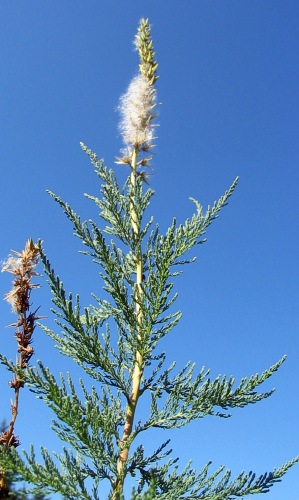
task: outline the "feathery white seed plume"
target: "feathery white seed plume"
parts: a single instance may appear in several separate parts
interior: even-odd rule
[[[10,272],[14,274],[17,274],[19,269],[22,267],[22,259],[14,257],[11,255],[9,255],[6,261],[2,262],[2,267],[1,272],[5,272],[6,271]],[[5,299],[11,306],[13,314],[14,313],[18,313],[17,300],[17,290],[15,286],[13,286],[13,289],[9,293],[5,295]]]
[[[154,128],[156,125],[152,122],[156,115],[153,111],[156,105],[156,90],[142,74],[138,74],[131,82],[126,93],[120,97],[119,109],[121,114],[121,120],[119,126],[123,139],[126,145],[135,147],[146,146],[150,146],[154,138]]]

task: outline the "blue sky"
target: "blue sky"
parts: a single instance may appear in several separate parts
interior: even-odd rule
[[[180,367],[190,359],[211,368],[212,375],[225,374],[240,378],[263,370],[287,353],[287,362],[264,388],[278,388],[273,396],[257,405],[233,412],[233,417],[227,420],[207,418],[171,435],[174,453],[180,457],[182,466],[191,458],[198,469],[211,459],[215,467],[225,464],[236,474],[244,469],[264,473],[299,454],[298,353],[298,279],[298,194],[299,44],[298,37],[299,5],[297,0],[198,0],[64,1],[22,2],[3,0],[1,4],[0,32],[1,54],[0,106],[1,122],[0,147],[2,217],[0,259],[4,261],[11,249],[22,250],[27,237],[42,238],[48,257],[69,291],[79,292],[88,305],[91,291],[97,293],[101,286],[97,273],[86,257],[78,255],[79,241],[72,237],[72,227],[44,190],[50,189],[67,201],[84,218],[97,217],[96,210],[82,193],[97,194],[99,187],[91,166],[78,145],[82,140],[111,166],[122,145],[118,130],[117,101],[138,69],[138,61],[132,43],[140,17],[149,17],[159,66],[158,97],[160,103],[158,136],[151,186],[156,192],[150,212],[165,230],[175,215],[180,222],[191,216],[193,207],[188,199],[191,195],[206,206],[222,195],[236,176],[240,176],[239,186],[219,218],[207,232],[208,242],[196,249],[197,260],[176,282],[183,320],[163,346],[170,362],[175,358]],[[16,430],[25,449],[32,443],[59,450],[59,443],[49,429],[52,416],[28,391],[23,390]],[[35,337],[35,359],[40,359],[56,372],[69,370],[77,376],[71,362],[56,353],[50,340],[37,330]],[[272,500],[298,499],[298,465],[266,497]],[[5,327],[14,320],[8,305],[1,301],[1,326],[0,351],[14,358],[13,330]],[[51,326],[50,295],[44,280],[43,288],[32,297]],[[9,418],[9,375],[1,368],[1,417]],[[10,287],[10,275],[1,274],[0,290],[2,297]],[[125,167],[114,166],[122,179]],[[168,438],[164,432],[157,440]]]

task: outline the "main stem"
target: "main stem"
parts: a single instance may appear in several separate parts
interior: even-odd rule
[[[117,470],[119,476],[116,483],[115,492],[113,499],[116,499],[118,494],[121,492],[125,477],[125,463],[128,457],[130,447],[130,443],[126,444],[132,433],[134,418],[139,396],[140,386],[143,369],[143,357],[141,352],[137,348],[135,356],[134,369],[132,379],[132,391],[127,406],[124,430],[121,442],[121,448],[123,448],[120,452],[118,461]],[[131,189],[130,198],[131,196],[130,209],[131,221],[134,237],[137,241],[136,254],[136,279],[135,308],[138,332],[137,337],[138,341],[141,341],[142,315],[142,310],[140,306],[140,302],[142,295],[142,281],[143,269],[142,254],[140,238],[140,222],[137,215],[135,205],[136,170],[137,159],[139,150],[138,147],[135,147],[132,155],[131,166]]]

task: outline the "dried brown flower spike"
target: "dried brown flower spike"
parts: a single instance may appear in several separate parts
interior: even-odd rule
[[[9,382],[10,387],[14,390],[15,397],[11,404],[11,411],[12,417],[8,429],[0,435],[0,446],[12,447],[16,447],[20,444],[18,437],[14,435],[14,427],[18,412],[19,392],[20,388],[24,386],[24,378],[19,370],[24,370],[33,354],[34,350],[31,344],[36,321],[42,317],[36,315],[37,309],[33,312],[29,312],[31,290],[41,285],[32,283],[32,278],[40,275],[34,271],[39,261],[39,252],[38,247],[30,238],[26,243],[25,248],[22,252],[12,251],[17,257],[9,256],[7,260],[3,263],[2,272],[6,271],[14,275],[12,290],[5,295],[5,299],[12,307],[12,311],[18,316],[17,321],[9,325],[11,327],[16,327],[15,337],[18,345],[18,354],[16,358],[16,369],[13,380]],[[0,496],[5,487],[5,471],[0,471]]]

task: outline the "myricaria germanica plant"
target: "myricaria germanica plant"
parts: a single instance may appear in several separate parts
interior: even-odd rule
[[[60,381],[40,362],[38,368],[25,368],[25,383],[55,412],[54,431],[67,445],[61,454],[53,456],[42,447],[43,464],[37,463],[33,447],[24,457],[13,447],[0,458],[1,469],[15,472],[31,485],[27,490],[36,493],[58,493],[67,499],[128,499],[127,491],[134,486],[129,498],[137,500],[158,498],[167,500],[190,499],[221,500],[267,492],[299,458],[294,459],[269,473],[259,474],[242,472],[234,479],[230,470],[222,466],[212,472],[210,461],[199,471],[193,470],[190,463],[181,468],[169,445],[169,440],[157,444],[149,454],[145,450],[143,437],[147,430],[179,428],[207,416],[229,417],[228,409],[256,403],[270,396],[273,391],[257,393],[259,386],[277,371],[285,357],[259,375],[245,377],[238,383],[231,377],[219,376],[212,380],[204,368],[197,370],[192,362],[177,369],[175,362],[168,363],[159,343],[180,322],[181,312],[174,309],[177,294],[173,292],[174,280],[185,264],[194,262],[195,257],[187,253],[203,243],[206,230],[227,203],[237,184],[237,178],[222,197],[204,211],[199,202],[193,199],[194,215],[179,226],[174,219],[164,235],[147,215],[153,191],[147,182],[156,133],[157,105],[157,65],[148,20],[141,19],[135,41],[140,60],[139,71],[120,100],[120,131],[125,145],[115,161],[127,169],[128,175],[124,186],[120,187],[113,169],[106,168],[93,152],[81,143],[82,148],[89,158],[101,183],[100,196],[85,195],[100,209],[100,222],[84,221],[57,194],[49,193],[63,210],[85,247],[82,253],[90,256],[100,274],[102,281],[100,297],[93,294],[93,305],[83,306],[78,295],[67,294],[62,282],[53,269],[40,242],[39,253],[52,291],[57,325],[62,333],[40,326],[54,341],[61,354],[70,357],[84,372],[80,390],[69,374],[61,374]],[[13,366],[2,356],[1,361],[13,371]],[[92,390],[87,389],[87,377],[93,381]],[[105,482],[109,487],[110,494],[105,495]]]

